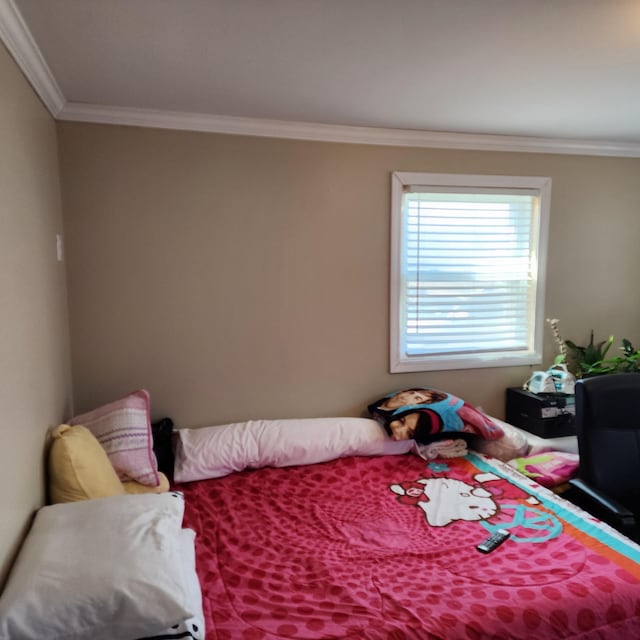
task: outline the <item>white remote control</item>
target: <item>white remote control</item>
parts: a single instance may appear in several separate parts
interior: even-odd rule
[[[500,529],[489,536],[486,540],[476,546],[479,552],[485,553],[489,553],[492,551],[509,538],[511,534],[508,530],[504,529]]]

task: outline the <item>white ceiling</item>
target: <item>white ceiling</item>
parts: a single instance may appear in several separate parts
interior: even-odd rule
[[[0,36],[57,118],[251,133],[333,138],[388,143],[443,141],[443,146],[522,146],[524,150],[582,149],[618,155],[640,155],[640,0],[0,0]]]

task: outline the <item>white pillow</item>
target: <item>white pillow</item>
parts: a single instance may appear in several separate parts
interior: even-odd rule
[[[326,418],[275,420],[262,420],[193,429],[177,429],[174,475],[175,482],[186,482],[219,477],[248,468],[258,468],[266,466],[281,467],[316,463],[351,455],[393,455],[408,453],[413,445],[413,440],[397,441],[391,440],[380,425],[373,419],[344,417],[340,418]]]
[[[178,639],[205,640],[205,627],[202,603],[202,596],[200,584],[196,571],[195,544],[195,531],[188,529],[184,529],[179,533],[183,565],[187,572],[187,589],[189,601],[194,612],[193,617],[180,622],[159,633],[154,633],[138,640],[174,640]]]
[[[40,509],[19,554],[0,601],[0,638],[28,640],[106,640],[138,638],[153,629],[158,631],[193,616],[182,559],[183,554],[179,535],[184,509],[182,494],[173,492],[160,494],[124,495],[48,506]]]

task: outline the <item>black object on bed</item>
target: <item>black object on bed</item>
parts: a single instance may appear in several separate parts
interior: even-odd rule
[[[165,474],[170,481],[173,481],[174,459],[174,455],[172,447],[172,437],[174,424],[171,418],[166,417],[156,422],[152,423],[153,449],[157,462],[159,471]]]

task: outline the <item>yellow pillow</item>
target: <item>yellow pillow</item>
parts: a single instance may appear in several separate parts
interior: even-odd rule
[[[142,484],[134,480],[122,482],[122,486],[127,494],[158,493],[169,491],[170,487],[170,483],[166,475],[162,472],[158,472],[159,482],[159,486],[151,486]]]
[[[93,434],[83,426],[60,425],[51,432],[52,440],[48,457],[49,479],[49,498],[52,503],[69,502],[118,495],[123,495],[125,491],[105,451]]]

